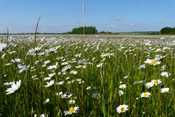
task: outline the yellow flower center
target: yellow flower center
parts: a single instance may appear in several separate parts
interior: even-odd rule
[[[125,108],[123,107],[119,110],[121,111],[125,111]]]
[[[154,84],[157,84],[159,82],[156,80],[155,79]]]
[[[166,73],[165,73],[161,76],[166,76]]]
[[[109,55],[111,53],[105,53],[105,55]]]
[[[123,89],[126,87],[122,86],[122,90]]]
[[[152,64],[152,65],[157,63],[157,61],[151,61],[150,64]]]
[[[67,63],[62,63],[65,65]]]
[[[148,94],[144,94],[145,97],[149,95]]]
[[[163,91],[164,93],[169,91],[166,90]]]
[[[148,87],[151,87],[151,85],[148,85]]]
[[[70,104],[73,104],[73,101],[70,101]]]
[[[68,113],[70,113],[74,112],[75,109],[74,108],[70,108]]]

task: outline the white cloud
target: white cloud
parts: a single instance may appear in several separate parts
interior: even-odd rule
[[[122,18],[122,14],[118,14],[115,18],[116,20],[120,20]]]
[[[126,22],[125,21],[124,26],[135,26],[133,25],[135,24]]]
[[[130,26],[134,26],[134,24],[129,24]]]
[[[110,24],[105,27],[113,28],[117,26],[113,24],[112,24]]]

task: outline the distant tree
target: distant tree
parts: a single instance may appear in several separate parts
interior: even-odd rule
[[[105,31],[101,31],[100,34],[106,34],[106,32]]]
[[[85,27],[85,34],[97,34],[98,32],[96,28],[97,27],[91,26],[87,26],[89,27]],[[83,27],[78,27],[80,28],[73,28],[72,30],[72,34],[83,34]]]
[[[161,29],[160,32],[162,34],[175,34],[175,27],[173,28],[169,27],[165,27]]]

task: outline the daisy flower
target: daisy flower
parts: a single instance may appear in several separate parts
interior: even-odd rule
[[[167,72],[163,72],[162,71],[161,76],[166,77],[170,76],[171,74]]]
[[[45,100],[44,103],[47,103],[51,100],[49,98]]]
[[[144,62],[151,65],[155,65],[154,66],[162,63],[160,62],[162,61],[148,59]]]
[[[128,105],[123,104],[123,105],[118,106],[116,110],[118,113],[122,113],[127,111],[128,109]]]
[[[52,79],[50,77],[46,77],[45,76],[44,81]]]
[[[119,88],[124,89],[127,87],[125,86],[127,85],[123,84],[119,86]]]
[[[156,86],[158,85],[156,84],[161,84],[163,82],[159,79],[157,80],[152,80],[151,82]]]
[[[90,90],[91,88],[89,85],[86,89],[86,90]]]
[[[143,64],[139,66],[138,69],[144,69],[145,68],[145,64]]]
[[[68,63],[69,62],[64,62],[60,65],[67,65]]]
[[[147,97],[147,98],[152,94],[149,92],[145,92],[141,94],[141,97]]]
[[[142,79],[141,81],[136,81],[132,84],[137,84],[142,83]]]
[[[148,84],[147,82],[145,86],[149,89],[149,88],[154,86],[154,83],[152,82],[148,82]]]
[[[118,91],[120,97],[122,95],[125,93],[121,90]]]
[[[96,66],[98,67],[102,67],[103,63],[100,63]]]
[[[77,73],[77,71],[73,70],[69,72],[71,73],[70,74],[76,75]]]
[[[47,87],[45,88],[52,86],[54,84],[54,80],[50,80],[52,81],[46,83],[48,84],[43,86],[43,87]]]
[[[69,104],[74,104],[75,102],[75,100],[69,100]]]
[[[65,115],[71,115],[73,113],[77,113],[77,112],[79,108],[80,107],[71,107],[71,109],[70,107],[68,111],[64,111]]]
[[[169,88],[162,88],[161,91],[161,93],[165,93],[169,91]]]
[[[14,81],[11,85],[11,87],[6,90],[6,95],[8,95],[15,92],[17,90],[18,90],[21,85],[21,80],[17,81],[15,85]]]
[[[61,85],[65,82],[63,81],[59,81],[61,82],[57,82],[56,85]]]
[[[128,77],[128,75],[127,75],[123,77],[125,78],[123,79],[127,79]]]

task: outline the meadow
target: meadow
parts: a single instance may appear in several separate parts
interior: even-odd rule
[[[48,36],[38,36],[35,42],[34,40],[34,36],[9,36],[8,39],[4,36],[0,37],[0,92],[0,115],[5,117],[10,116],[29,116],[33,117],[40,116],[44,117],[45,116],[51,117],[56,116],[70,116],[77,117],[81,116],[88,117],[98,117],[102,116],[115,117],[155,117],[159,116],[164,117],[175,117],[175,81],[174,77],[175,73],[175,40],[173,36],[165,37],[162,36],[150,39],[142,37],[134,38],[130,35],[119,38],[110,36],[92,36],[89,38],[86,36],[79,36],[66,38],[66,36],[60,36],[56,37]]]

